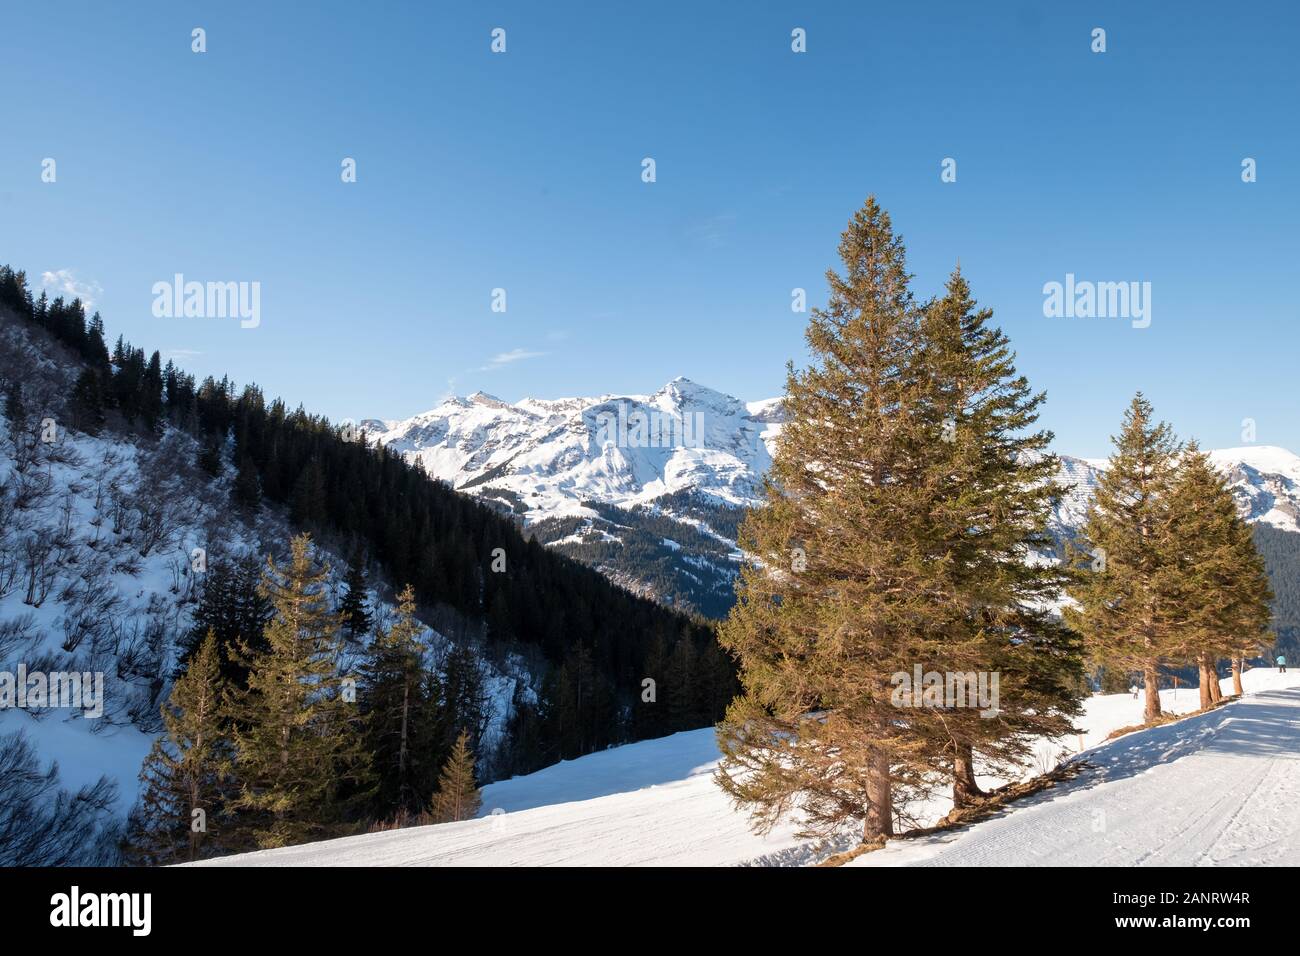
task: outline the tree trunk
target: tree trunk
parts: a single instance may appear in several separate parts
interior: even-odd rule
[[[1197,659],[1199,682],[1199,705],[1202,710],[1208,709],[1212,705],[1211,677],[1206,655],[1200,654]]]
[[[954,760],[953,805],[958,809],[972,805],[985,795],[975,780],[973,753],[970,743],[957,742]]]
[[[1155,660],[1148,660],[1145,664],[1143,672],[1144,676],[1145,699],[1144,718],[1146,723],[1156,723],[1161,715],[1161,707],[1159,698],[1158,679],[1158,668]]]
[[[403,701],[401,715],[399,753],[399,796],[404,798],[406,787],[406,771],[408,740],[408,731],[407,727],[410,708],[410,680],[408,675],[403,687]]]
[[[888,755],[883,751],[877,751],[872,757],[868,773],[867,792],[868,807],[864,825],[863,842],[870,843],[880,839],[885,839],[893,835],[892,812],[892,790]]]
[[[1209,679],[1210,698],[1212,704],[1216,704],[1223,700],[1223,696],[1218,671],[1218,659],[1210,659],[1207,664],[1207,675]]]
[[[1232,662],[1233,690],[1235,695],[1240,696],[1244,696],[1244,691],[1242,681],[1242,675],[1244,660],[1239,657],[1233,657]]]

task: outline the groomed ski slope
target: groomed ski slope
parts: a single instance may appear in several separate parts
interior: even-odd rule
[[[1092,697],[1082,721],[1087,758],[1099,768],[972,827],[922,839],[893,841],[883,850],[861,856],[849,865],[1251,865],[1300,863],[1300,674],[1260,668],[1245,674],[1246,698],[1207,714],[1101,744],[1112,730],[1141,722],[1141,702],[1126,694]],[[796,839],[790,824],[763,838],[752,833],[710,778],[717,759],[712,730],[704,729],[612,749],[483,788],[483,816],[473,821],[360,836],[222,858],[199,865],[361,866],[794,865],[813,863],[856,842],[852,834],[826,845]],[[1161,692],[1163,708],[1185,714],[1198,706],[1195,688]],[[1078,751],[1079,739],[1042,744],[1043,770],[1062,753]],[[936,819],[950,808],[939,800],[921,809],[923,819]]]

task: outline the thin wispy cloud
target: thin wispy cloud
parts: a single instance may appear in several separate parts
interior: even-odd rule
[[[692,223],[687,226],[686,231],[689,238],[709,248],[719,248],[726,245],[728,237],[736,223],[736,216],[732,214],[718,214]]]
[[[491,358],[487,365],[481,366],[480,371],[493,371],[518,362],[546,356],[546,352],[531,351],[520,348],[516,348],[507,352],[499,353]]]
[[[79,298],[88,310],[103,293],[102,286],[95,280],[80,280],[72,269],[61,269],[56,271],[44,271],[41,277],[43,286],[69,297]]]
[[[163,357],[175,360],[185,360],[194,358],[202,355],[203,351],[181,348],[167,350],[163,352]]]

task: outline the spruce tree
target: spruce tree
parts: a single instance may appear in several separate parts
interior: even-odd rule
[[[1160,720],[1159,681],[1160,667],[1180,654],[1178,541],[1169,528],[1170,497],[1179,447],[1169,425],[1154,420],[1152,407],[1139,391],[1126,410],[1120,435],[1113,438],[1116,448],[1098,482],[1096,493],[1084,530],[1089,552],[1075,555],[1078,572],[1068,591],[1078,606],[1066,609],[1066,620],[1083,635],[1088,653],[1096,661],[1142,672],[1145,691],[1144,719],[1149,723]]]
[[[399,594],[396,616],[392,626],[377,629],[362,669],[362,704],[366,715],[365,748],[371,755],[376,775],[375,806],[381,819],[403,810],[418,814],[430,790],[421,785],[422,768],[436,742],[430,739],[430,707],[437,702],[427,699],[421,639],[424,628],[417,619],[413,589],[409,585]]]
[[[436,823],[453,822],[475,818],[481,807],[481,796],[475,781],[475,760],[470,745],[469,731],[462,731],[458,737],[440,775],[439,785],[431,803],[430,814]]]
[[[247,687],[247,650],[257,654],[266,650],[264,629],[272,614],[272,607],[260,590],[261,570],[257,556],[250,553],[239,557],[216,554],[210,555],[208,569],[202,576],[191,631],[178,642],[177,677],[184,673],[193,654],[210,631],[215,635],[222,676],[231,690]]]
[[[105,420],[100,378],[98,373],[91,369],[83,369],[74,387],[71,398],[71,408],[74,426],[88,434],[97,434]]]
[[[254,462],[247,454],[240,457],[237,474],[232,487],[232,498],[236,505],[249,512],[256,512],[260,506],[262,497],[261,481]]]
[[[140,773],[141,797],[131,827],[131,856],[153,866],[198,859],[220,842],[221,834],[213,831],[229,795],[226,784],[229,753],[222,714],[224,693],[216,637],[210,631],[195,653],[186,673],[176,681],[162,710],[164,732],[154,743]]]
[[[146,425],[151,430],[155,430],[161,422],[163,411],[163,375],[159,351],[153,351],[147,366],[143,371],[140,385],[141,391],[139,406]]]
[[[971,706],[953,708],[937,750],[953,775],[954,805],[961,807],[980,795],[974,775],[974,750],[1007,776],[1030,755],[1034,738],[1060,736],[1072,730],[1071,718],[1078,714],[1083,672],[1078,639],[1049,608],[1058,603],[1067,576],[1047,557],[1055,547],[1046,526],[1060,490],[1053,482],[1059,463],[1048,451],[1052,433],[1032,430],[1046,396],[1032,391],[1025,377],[1017,374],[1008,338],[990,323],[992,310],[978,308],[959,269],[950,277],[945,294],[925,307],[917,374],[930,390],[923,414],[928,423],[913,454],[929,460],[927,484],[934,493],[930,532],[933,605],[947,639],[924,669],[949,674],[996,674],[1000,683],[996,714]]]
[[[679,637],[668,659],[665,692],[670,729],[675,732],[696,727],[699,718],[697,692],[698,677],[697,672],[697,655],[693,640],[688,631]]]
[[[1235,661],[1262,648],[1267,641],[1272,593],[1249,527],[1238,515],[1235,501],[1225,479],[1193,442],[1179,460],[1169,499],[1169,528],[1177,547],[1175,553],[1178,565],[1176,605],[1179,612],[1180,658],[1197,666],[1200,679],[1200,705],[1205,709],[1221,699],[1217,662],[1226,657]],[[1240,694],[1239,679],[1234,689]]]
[[[291,519],[299,527],[316,527],[322,523],[326,513],[327,499],[323,473],[318,459],[313,457],[305,465],[294,484],[290,503]]]
[[[347,573],[343,583],[344,591],[339,607],[348,636],[354,641],[362,641],[369,630],[372,622],[367,597],[368,590],[362,551],[357,547],[352,553]]]
[[[222,471],[222,456],[221,447],[215,436],[211,436],[201,444],[199,453],[197,457],[197,464],[208,476],[216,478]]]
[[[831,298],[826,308],[812,310],[806,338],[814,362],[803,371],[788,370],[785,403],[787,417],[765,485],[765,505],[747,515],[741,530],[741,547],[756,559],[741,570],[736,604],[720,631],[720,641],[738,662],[742,691],[717,729],[722,758],[716,780],[737,805],[748,810],[755,828],[763,832],[801,805],[805,832],[829,832],[860,819],[866,843],[892,834],[895,798],[922,784],[932,765],[932,741],[941,735],[941,711],[894,707],[892,675],[908,672],[940,644],[932,595],[931,491],[921,482],[929,463],[916,449],[936,439],[922,413],[928,390],[917,375],[914,356],[920,344],[918,310],[909,291],[902,241],[894,235],[888,216],[871,197],[847,226],[838,248],[844,272],[828,271]]]
[[[341,640],[339,617],[329,610],[325,584],[329,567],[317,567],[306,533],[292,539],[290,561],[282,568],[269,559],[261,590],[275,612],[265,631],[267,649],[260,654],[248,649],[249,667],[248,689],[236,696],[235,717],[236,770],[241,790],[235,806],[253,815],[253,835],[261,847],[281,846],[339,832],[346,810],[342,795],[363,796],[371,768],[360,746],[357,705],[345,699],[336,665]]]

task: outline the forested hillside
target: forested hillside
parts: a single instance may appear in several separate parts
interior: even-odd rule
[[[1300,661],[1300,534],[1278,529],[1265,524],[1256,524],[1254,528],[1254,542],[1264,559],[1273,593],[1274,630],[1277,636],[1277,652],[1287,655],[1291,661]]]

